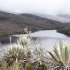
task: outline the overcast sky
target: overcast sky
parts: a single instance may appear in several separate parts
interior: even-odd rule
[[[44,14],[48,14],[53,15],[61,13],[66,14],[70,14],[70,0],[0,0],[0,10],[5,10],[10,12],[23,13],[35,13]]]

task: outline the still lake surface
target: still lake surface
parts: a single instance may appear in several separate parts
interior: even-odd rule
[[[70,37],[67,36],[63,34],[57,32],[57,30],[40,30],[42,31],[38,31],[30,34],[29,33],[30,37],[35,38],[39,38],[40,40],[41,46],[45,48],[49,51],[52,51],[53,49],[54,46],[55,48],[55,45],[60,43],[62,41],[67,42],[65,43],[70,44]],[[3,44],[5,45],[0,45],[1,47],[0,48],[0,52],[5,52],[5,50],[6,50],[10,47],[12,46],[9,44]],[[18,38],[16,39],[21,38],[25,35],[23,34],[19,34],[21,35],[13,35],[13,36]],[[11,43],[14,44],[16,43]],[[1,55],[3,55],[2,53]]]
[[[64,43],[70,44],[70,37],[67,36],[63,34],[57,32],[57,30],[40,30],[42,31],[38,31],[33,33],[32,32],[30,36],[34,38],[34,37],[39,38],[40,38],[41,46],[45,48],[49,51],[52,51],[55,46],[56,45],[57,45],[61,42],[66,42]]]

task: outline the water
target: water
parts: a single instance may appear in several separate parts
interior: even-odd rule
[[[41,47],[45,48],[46,50],[51,51],[54,49],[52,48],[56,46],[54,45],[61,43],[59,42],[63,41],[69,44],[70,42],[70,37],[67,37],[66,35],[59,33],[55,30],[40,30],[42,31],[38,31],[30,34],[29,33],[30,37],[38,39],[39,37],[40,41]],[[10,44],[6,44],[4,45],[0,45],[0,52],[4,52],[4,50],[6,50],[10,47],[12,46]],[[23,35],[24,34],[19,35],[12,35],[18,38],[23,38],[21,37],[26,36],[26,34]],[[14,42],[13,46],[15,44]],[[1,55],[2,55],[2,54],[1,53]]]
[[[47,49],[45,50],[52,51],[54,47],[58,47],[55,45],[59,45],[60,42],[64,42],[69,44],[70,43],[70,39],[60,38],[43,38],[39,41],[41,41],[41,46],[45,48]]]
[[[36,38],[40,38],[41,46],[47,49],[48,51],[52,51],[55,46],[56,45],[57,45],[61,42],[66,42],[68,45],[70,42],[70,37],[67,37],[66,35],[59,33],[55,30],[40,30],[42,31],[35,32],[29,35],[34,38],[35,37]]]

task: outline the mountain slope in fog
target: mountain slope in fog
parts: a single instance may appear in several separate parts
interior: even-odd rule
[[[16,33],[23,33],[23,29],[26,27],[27,27],[31,30],[34,31],[44,29],[57,29],[63,27],[65,26],[60,22],[56,21],[46,18],[44,18],[37,16],[29,14],[18,14],[20,15],[3,12],[0,12],[0,35],[4,35]]]
[[[63,24],[63,22],[60,22],[56,20],[48,19],[50,18],[45,18],[30,14],[13,14],[5,12],[0,12],[0,35],[5,35],[14,34],[25,33],[23,32],[24,28],[28,27],[27,28],[32,31],[43,30],[43,29],[47,30],[51,29],[49,30],[56,29],[60,31],[60,29],[63,29],[70,26],[69,24]]]

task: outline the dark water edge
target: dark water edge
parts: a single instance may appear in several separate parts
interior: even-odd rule
[[[9,44],[10,42],[10,36],[1,36],[0,39],[0,43],[3,44]],[[12,43],[16,42],[18,38],[14,36],[11,36],[11,41]]]

